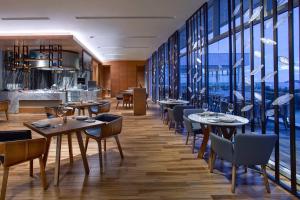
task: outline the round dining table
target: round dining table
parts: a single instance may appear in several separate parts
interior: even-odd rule
[[[189,104],[189,101],[183,100],[177,100],[173,99],[175,100],[161,100],[157,102],[162,105],[167,107],[171,107],[171,108],[177,105],[182,105]]]
[[[215,127],[218,133],[223,135],[224,138],[231,140],[233,135],[235,135],[237,127],[245,125],[249,123],[248,119],[240,116],[228,114],[220,113],[209,112],[205,112],[203,113],[197,113],[189,115],[188,118],[194,122],[199,123],[200,123],[203,135],[204,135],[200,149],[198,153],[198,158],[203,158],[208,142],[210,133],[212,128]]]

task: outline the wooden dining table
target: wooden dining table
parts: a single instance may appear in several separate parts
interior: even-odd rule
[[[83,111],[83,115],[85,115],[85,109],[86,109],[91,106],[95,106],[103,104],[104,103],[98,102],[75,102],[73,103],[68,103],[68,107],[71,107],[75,109],[78,109],[78,115],[81,115],[81,111]]]
[[[51,143],[52,137],[56,136],[56,157],[55,162],[54,185],[59,186],[60,163],[62,138],[63,135],[68,135],[69,154],[71,164],[73,160],[72,141],[71,134],[76,132],[76,135],[80,150],[85,171],[86,174],[89,174],[89,167],[83,142],[81,132],[87,129],[101,126],[104,122],[99,121],[91,122],[82,121],[68,116],[66,123],[60,118],[45,119],[40,121],[46,122],[50,124],[48,127],[40,128],[37,127],[30,122],[24,122],[24,126],[25,126],[46,138],[46,149],[43,158],[44,163],[46,168],[47,159],[48,159],[50,145]]]
[[[210,112],[206,113],[197,113],[189,115],[188,118],[194,122],[200,123],[201,128],[203,135],[203,139],[198,154],[198,158],[203,158],[209,139],[209,135],[213,127],[221,134],[223,135],[223,137],[230,140],[232,137],[236,132],[237,127],[245,125],[249,123],[249,119],[240,116],[221,113],[217,113]],[[233,120],[232,121],[228,121],[224,119],[228,118]]]

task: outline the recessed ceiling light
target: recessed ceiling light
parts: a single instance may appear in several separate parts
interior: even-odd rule
[[[95,37],[93,36],[88,37],[91,39],[92,39]]]
[[[23,20],[50,20],[50,18],[48,17],[9,17],[5,18],[0,18],[3,20],[13,21],[16,20],[14,21]]]
[[[74,17],[78,20],[96,20],[101,19],[99,20],[108,19],[174,19],[177,17],[175,16],[76,16],[78,17]]]

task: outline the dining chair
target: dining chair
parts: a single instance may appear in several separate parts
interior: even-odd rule
[[[118,94],[116,97],[117,102],[116,109],[118,109],[119,104],[123,102],[123,95],[122,94]]]
[[[41,156],[44,154],[46,145],[46,139],[44,138],[32,139],[31,132],[30,130],[16,130],[14,131],[0,131],[0,162],[4,169],[2,183],[1,194],[0,199],[3,200],[5,199],[9,170],[10,167],[21,163],[29,161],[30,163],[30,176],[33,176],[33,160],[39,158],[40,169],[41,183],[44,189],[47,188],[44,162]]]
[[[228,140],[224,138],[213,133],[210,134],[211,143],[210,166],[210,171],[212,174],[216,155],[220,158],[227,161],[232,163],[232,184],[231,189],[232,193],[235,193],[236,177],[236,173],[237,167],[242,165],[246,166],[250,166],[261,165],[261,170],[263,175],[264,181],[265,186],[268,193],[270,193],[270,189],[266,172],[266,165],[267,165],[274,147],[277,140],[278,136],[274,134],[237,134],[234,138],[234,142]]]
[[[174,118],[175,126],[175,134],[178,130],[178,126],[183,127],[183,110],[186,109],[190,109],[194,108],[193,106],[189,105],[176,105],[173,109]]]
[[[167,120],[169,131],[171,129],[172,125],[174,122],[174,112],[172,108],[167,108],[167,112],[168,118],[167,116],[168,120]]]
[[[92,117],[93,114],[97,115],[101,113],[105,113],[110,112],[111,103],[107,101],[102,101],[101,103],[103,104],[96,105],[92,105],[88,107],[89,116]]]
[[[130,109],[132,102],[132,95],[130,94],[123,94],[123,108],[125,106],[127,109],[129,107]]]
[[[189,119],[188,116],[195,113],[201,113],[204,111],[201,109],[184,109],[183,112],[183,118],[185,127],[187,132],[186,143],[185,142],[186,146],[188,143],[189,137],[192,133],[193,134],[192,153],[194,153],[196,137],[196,135],[202,134],[202,132],[201,127],[199,123],[196,123]]]
[[[0,101],[0,112],[5,112],[6,118],[8,120],[9,120],[8,113],[9,101]]]
[[[100,170],[102,174],[103,171],[102,148],[102,141],[104,141],[104,151],[106,151],[106,139],[109,138],[114,137],[116,141],[119,152],[122,159],[124,158],[124,157],[118,136],[121,133],[122,129],[122,123],[123,119],[122,116],[110,114],[102,114],[95,117],[95,120],[100,120],[98,121],[106,122],[100,126],[102,127],[93,128],[85,130],[86,138],[85,147],[85,151],[87,151],[88,144],[89,142],[89,138],[96,140],[98,144],[99,156]]]

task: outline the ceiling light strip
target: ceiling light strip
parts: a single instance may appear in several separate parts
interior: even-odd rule
[[[1,18],[2,20],[11,21],[15,21],[30,20],[50,20],[50,18],[48,17],[8,17],[6,18]]]
[[[174,19],[177,17],[173,16],[76,16],[78,17],[74,17],[78,20],[97,20],[114,19]]]

